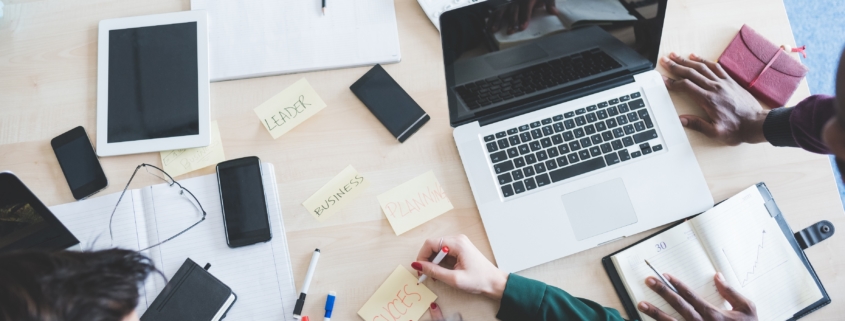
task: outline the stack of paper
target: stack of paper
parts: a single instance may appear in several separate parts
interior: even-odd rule
[[[322,15],[322,0],[191,0],[191,10],[207,10],[209,19],[209,64],[211,81],[217,81],[327,69],[398,62],[400,58],[397,25],[393,0],[326,0],[326,16]]]

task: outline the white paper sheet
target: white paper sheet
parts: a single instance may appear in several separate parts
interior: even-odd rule
[[[398,33],[393,0],[327,0],[327,13],[323,17],[321,0],[191,0],[191,10],[207,10],[209,18],[209,63],[211,81],[216,81],[327,69],[397,62],[400,60]]]

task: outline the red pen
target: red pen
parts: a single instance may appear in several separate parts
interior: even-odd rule
[[[432,263],[437,264],[438,264],[445,258],[449,251],[449,249],[447,246],[443,246],[432,262]],[[419,279],[417,284],[421,283],[427,279],[427,275],[423,274]]]

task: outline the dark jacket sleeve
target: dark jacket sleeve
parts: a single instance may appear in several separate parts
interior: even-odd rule
[[[764,136],[772,145],[777,146],[800,147],[813,153],[828,154],[829,150],[822,140],[821,136],[822,130],[827,121],[836,115],[836,97],[821,95],[814,95],[805,99],[792,108],[778,108],[771,110],[764,122],[763,128]]]
[[[510,274],[503,295],[497,318],[503,321],[527,321],[566,320],[594,320],[598,321],[607,320],[624,320],[616,309],[604,307],[597,303],[588,300],[577,298],[558,288],[550,286],[538,281],[522,277],[515,274]]]

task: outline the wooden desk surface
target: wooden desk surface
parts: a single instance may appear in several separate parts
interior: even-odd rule
[[[356,312],[397,265],[409,266],[425,238],[464,233],[492,260],[492,254],[451,134],[448,117],[438,33],[414,0],[395,0],[403,60],[384,67],[433,118],[404,144],[398,144],[347,88],[369,68],[356,68],[213,83],[211,87],[212,118],[218,120],[227,159],[255,155],[275,165],[296,284],[301,284],[313,249],[319,247],[323,251],[304,314],[321,316],[324,294],[333,289],[339,293],[335,314],[338,320],[358,320]],[[190,10],[189,0],[114,1],[6,0],[5,15],[0,22],[0,170],[13,170],[49,205],[74,202],[48,141],[74,126],[83,125],[94,139],[96,93],[97,25],[101,19]],[[715,200],[723,199],[758,181],[766,181],[794,230],[824,219],[845,227],[845,219],[828,159],[796,149],[770,147],[766,144],[726,147],[687,131]],[[745,22],[776,43],[795,45],[782,1],[778,0],[671,0],[667,15],[661,51],[692,52],[715,60]],[[378,206],[377,195],[428,170],[433,170],[453,202],[455,209],[397,238]],[[654,231],[648,232],[538,266],[519,273],[562,288],[572,293],[618,309],[621,305],[598,260]],[[304,75],[328,104],[327,109],[277,140],[272,140],[251,110]],[[374,184],[348,208],[326,222],[319,223],[299,204],[350,163]],[[834,303],[808,316],[810,320],[841,319],[845,306],[840,301],[845,295],[845,237],[840,234],[806,251]],[[446,313],[461,312],[467,320],[492,320],[499,303],[436,283],[431,286]],[[138,163],[161,164],[158,153],[101,158],[111,185],[98,195],[118,192]],[[672,94],[679,113],[702,113],[685,94]],[[810,93],[804,82],[791,102],[796,102]],[[185,175],[180,179],[213,173],[213,166]]]

